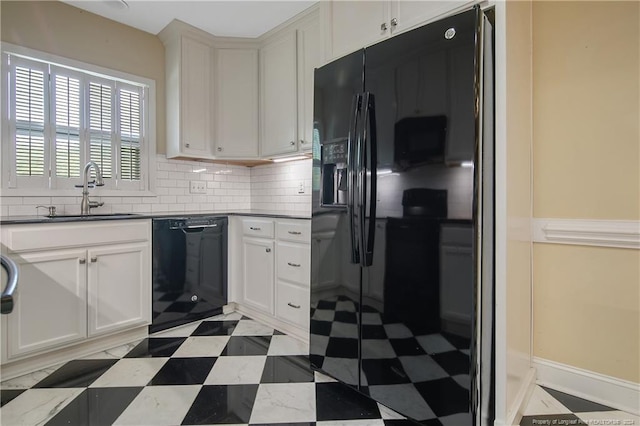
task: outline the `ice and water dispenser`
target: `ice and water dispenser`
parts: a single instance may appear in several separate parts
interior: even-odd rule
[[[348,187],[347,158],[348,154],[347,143],[347,139],[341,139],[336,141],[326,142],[321,145],[322,176],[321,197],[321,206],[341,207],[340,206],[346,207],[347,203],[347,193]]]

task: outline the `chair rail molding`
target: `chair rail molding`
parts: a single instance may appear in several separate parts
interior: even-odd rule
[[[572,219],[538,218],[533,218],[533,242],[538,243],[551,243],[619,248],[630,249],[640,249],[640,221],[604,220]]]

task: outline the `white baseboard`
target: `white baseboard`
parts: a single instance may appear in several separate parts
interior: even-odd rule
[[[536,357],[532,360],[538,372],[537,384],[547,387],[634,414],[640,416],[640,384],[567,365]]]
[[[291,325],[272,316],[258,311],[246,305],[240,304],[234,302],[234,307],[236,311],[249,317],[257,320],[261,322],[296,338],[308,345],[309,343],[309,331],[300,328],[296,326]]]
[[[512,405],[508,412],[504,423],[500,422],[495,422],[495,426],[515,426],[519,425],[523,413],[535,386],[536,380],[536,372],[535,368],[530,368],[525,377],[515,397]]]
[[[539,243],[551,243],[620,248],[635,249],[640,249],[640,221],[600,220],[570,219],[536,218],[533,221],[533,241]]]

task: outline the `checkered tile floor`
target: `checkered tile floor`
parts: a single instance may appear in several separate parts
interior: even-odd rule
[[[310,370],[307,347],[299,341],[251,319],[233,313],[225,316],[218,316],[154,334],[146,339],[1,383],[1,397],[0,424],[5,425],[181,425],[212,424],[284,424],[335,425],[339,424],[398,425],[410,422],[391,410],[331,379]]]
[[[640,417],[571,395],[536,385],[519,426],[564,425],[599,425],[640,426]]]
[[[362,354],[361,391],[373,397],[384,404],[395,407],[405,415],[427,425],[471,425],[471,417],[469,410],[470,369],[469,340],[452,334],[423,331],[419,332],[367,305],[362,305]],[[312,303],[310,357],[314,365],[323,371],[352,385],[357,385],[358,353],[356,314],[358,304],[344,294],[316,301]]]

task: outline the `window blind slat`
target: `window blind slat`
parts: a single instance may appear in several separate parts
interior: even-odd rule
[[[74,178],[80,176],[80,163],[81,149],[80,136],[81,114],[80,82],[78,79],[58,74],[55,77],[54,83],[55,87],[55,130],[56,134],[55,147],[55,172],[57,177]]]
[[[119,93],[120,127],[120,136],[121,140],[120,151],[120,164],[121,180],[139,181],[141,178],[141,160],[140,156],[141,132],[141,118],[140,97],[140,93],[122,89]]]
[[[15,71],[15,84],[13,88],[15,95],[15,107],[16,133],[15,137],[16,161],[16,175],[21,176],[44,176],[44,162],[45,154],[44,137],[45,105],[45,74],[39,70],[16,66]]]

